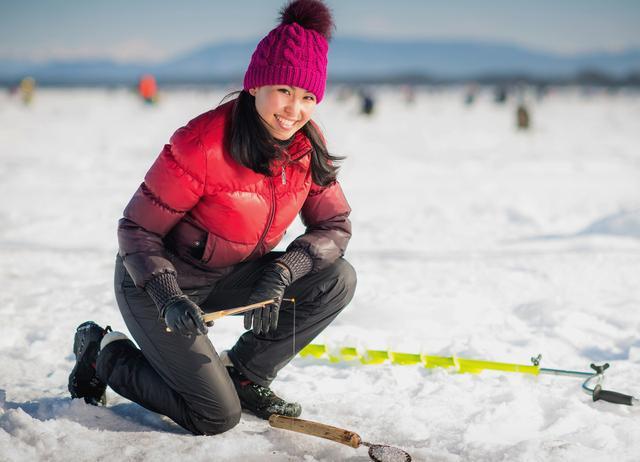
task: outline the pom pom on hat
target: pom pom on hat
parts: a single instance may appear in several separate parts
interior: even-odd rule
[[[289,85],[303,88],[315,95],[318,103],[322,100],[326,84],[328,41],[331,36],[333,25],[331,13],[324,3],[319,0],[295,0],[284,6],[280,13],[281,24],[260,41],[253,54],[244,78],[244,90],[265,85]]]
[[[288,24],[297,23],[306,29],[314,30],[325,37],[329,42],[334,26],[332,17],[330,11],[324,3],[318,0],[299,0],[291,2],[283,7],[280,13],[280,20],[281,24]]]

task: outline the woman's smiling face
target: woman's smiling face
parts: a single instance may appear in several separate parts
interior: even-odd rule
[[[317,103],[315,95],[302,88],[286,85],[266,85],[250,89],[249,93],[255,97],[256,108],[271,135],[275,138],[281,140],[289,139],[292,135],[309,121],[316,107]]]

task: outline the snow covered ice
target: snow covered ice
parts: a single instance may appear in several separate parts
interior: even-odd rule
[[[369,118],[358,115],[356,100],[341,102],[331,93],[319,107],[316,119],[324,129],[332,152],[347,155],[340,178],[351,205],[354,235],[346,256],[358,270],[359,286],[353,302],[315,343],[484,359],[525,364],[540,352],[543,367],[588,371],[590,362],[610,362],[605,388],[640,396],[640,94],[629,92],[586,92],[571,88],[552,91],[544,100],[531,100],[532,130],[515,130],[515,101],[496,106],[486,90],[473,106],[465,106],[463,89],[418,91],[415,105],[405,106],[400,90],[391,87],[378,90],[376,112]],[[109,406],[97,408],[69,398],[66,378],[73,365],[72,343],[75,326],[88,319],[126,331],[115,304],[112,283],[117,219],[154,159],[175,129],[221,101],[224,90],[177,90],[164,92],[158,107],[145,106],[126,90],[82,89],[39,89],[30,108],[8,93],[0,94],[0,260],[0,460],[134,460],[317,461],[368,461],[365,448],[354,449],[324,440],[270,428],[266,422],[245,414],[235,429],[215,437],[193,437],[168,420],[108,391]],[[393,445],[408,451],[415,461],[636,461],[640,459],[640,416],[638,408],[593,401],[580,390],[580,379],[499,373],[459,374],[416,366],[361,366],[297,357],[273,383],[277,393],[304,404],[303,418],[355,431],[367,441]],[[231,346],[242,331],[242,318],[219,320],[209,334],[218,351]],[[303,230],[296,222],[279,249]]]

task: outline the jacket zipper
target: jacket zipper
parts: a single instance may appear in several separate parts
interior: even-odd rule
[[[275,214],[276,203],[275,186],[272,177],[269,177],[269,184],[271,192],[271,204],[270,211],[268,219],[267,224],[256,246],[247,259],[250,260],[253,256],[259,249],[263,243],[265,239],[273,221]]]
[[[287,181],[286,172],[286,168],[292,161],[290,156],[288,152],[285,151],[285,158],[281,166],[281,179],[282,185],[286,185]]]

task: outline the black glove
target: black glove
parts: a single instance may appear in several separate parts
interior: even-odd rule
[[[203,318],[203,313],[199,306],[192,301],[184,294],[169,301],[163,308],[160,313],[169,329],[186,337],[191,337],[192,334],[199,335],[205,335],[209,332]]]
[[[269,330],[273,331],[277,328],[280,306],[285,290],[291,283],[291,273],[287,267],[282,264],[277,263],[273,263],[266,267],[261,278],[255,284],[251,295],[248,300],[248,304],[258,303],[272,298],[274,302],[262,308],[258,308],[245,313],[244,322],[245,329],[250,329],[253,322],[253,330],[255,334],[267,334]]]

